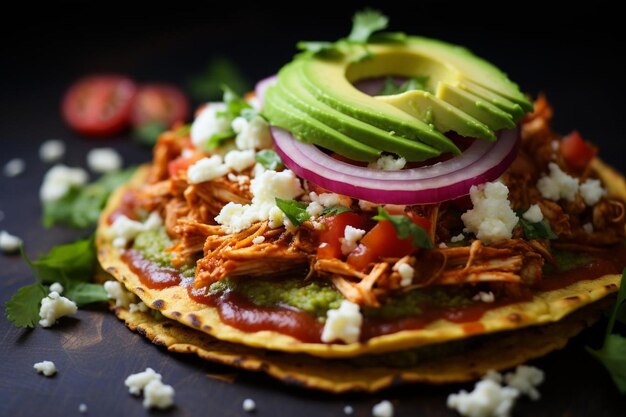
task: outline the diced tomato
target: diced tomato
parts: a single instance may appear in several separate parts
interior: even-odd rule
[[[185,157],[181,156],[173,160],[168,163],[168,172],[171,178],[172,177],[176,176],[178,172],[182,170],[186,170],[192,165],[199,160],[203,158],[203,155],[200,153],[194,153],[193,155]]]
[[[326,217],[323,221],[325,227],[319,236],[320,244],[317,253],[317,257],[321,259],[338,258],[342,257],[340,238],[344,237],[345,228],[349,225],[356,228],[363,229],[366,222],[363,216],[352,212],[346,212],[335,215]]]
[[[118,133],[129,125],[132,104],[137,91],[135,83],[129,78],[118,75],[94,75],[80,79],[69,88],[62,101],[62,114],[69,127],[79,133],[89,136],[106,136]]]
[[[141,86],[136,96],[132,111],[131,118],[134,127],[139,127],[151,123],[161,123],[166,128],[170,128],[174,123],[186,121],[189,115],[189,106],[187,98],[183,92],[178,88],[174,86],[166,84],[149,84]]]
[[[412,243],[412,238],[399,239],[395,228],[392,223],[387,220],[381,220],[365,235],[355,250],[348,255],[347,262],[359,270],[365,269],[369,264],[377,261],[381,258],[390,257],[399,258],[410,254],[416,249]],[[431,225],[429,220],[423,217],[410,213],[409,216],[414,223],[428,231],[430,230]]]
[[[581,171],[585,169],[593,158],[597,155],[597,148],[584,141],[579,132],[578,131],[574,131],[562,139],[560,146],[561,152],[565,161],[570,168]]]

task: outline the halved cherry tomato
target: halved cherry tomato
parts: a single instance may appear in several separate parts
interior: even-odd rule
[[[156,122],[163,124],[165,128],[170,128],[175,122],[185,122],[189,115],[189,104],[186,96],[181,90],[174,86],[166,84],[149,84],[141,86],[136,96],[131,115],[131,120],[134,127],[137,127]]]
[[[560,146],[561,152],[565,161],[570,168],[581,171],[585,169],[590,162],[597,154],[597,148],[584,141],[579,132],[577,131],[573,131],[562,139]]]
[[[338,258],[342,257],[340,238],[344,237],[345,228],[349,225],[363,230],[366,222],[363,216],[357,214],[352,212],[345,212],[333,216],[329,216],[323,219],[325,229],[319,234],[320,244],[317,251],[317,257],[321,259]]]
[[[404,239],[399,239],[395,228],[392,223],[387,220],[381,220],[365,235],[355,250],[348,255],[347,262],[359,270],[365,269],[370,263],[375,262],[381,258],[390,257],[399,258],[407,255],[418,249],[413,246],[411,236]],[[412,213],[408,215],[414,223],[428,231],[429,231],[431,226],[429,220]]]
[[[137,91],[135,83],[127,77],[116,75],[94,75],[80,79],[69,88],[62,101],[62,113],[67,124],[74,130],[84,135],[91,136],[104,136],[116,134],[128,126],[134,98]]]

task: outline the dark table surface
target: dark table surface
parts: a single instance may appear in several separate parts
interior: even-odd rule
[[[1,28],[0,103],[0,166],[16,156],[26,160],[26,173],[14,179],[0,177],[0,228],[24,238],[27,252],[34,257],[58,243],[68,242],[87,233],[58,227],[46,229],[41,225],[38,189],[48,166],[37,159],[38,145],[46,139],[59,138],[69,145],[63,162],[71,166],[85,166],[85,153],[93,147],[111,146],[121,151],[127,166],[149,160],[150,152],[123,136],[105,141],[89,141],[66,130],[58,114],[58,102],[65,88],[76,77],[91,72],[115,71],[129,74],[141,81],[161,80],[182,85],[213,56],[231,56],[253,80],[271,74],[294,53],[293,44],[300,39],[334,39],[346,33],[354,5],[335,6],[333,12],[240,7],[224,10],[210,6],[181,7],[175,11],[121,9],[101,5],[63,6],[69,12],[52,20],[47,15],[60,9],[41,9],[14,27],[8,23]],[[151,367],[163,374],[164,381],[176,388],[176,408],[158,414],[177,416],[226,416],[247,415],[240,406],[245,397],[256,400],[258,416],[342,416],[344,405],[351,404],[357,416],[371,416],[371,407],[383,398],[393,401],[397,416],[440,416],[455,415],[444,406],[447,394],[472,385],[438,387],[411,385],[373,394],[332,395],[289,387],[261,375],[238,371],[177,354],[170,354],[131,332],[103,308],[86,309],[50,329],[23,330],[12,327],[4,317],[0,317],[0,416],[78,416],[78,405],[85,402],[90,416],[125,416],[146,415],[140,400],[128,394],[123,382],[127,375]],[[408,11],[388,4],[377,5],[391,15],[393,29],[433,36],[465,45],[506,70],[529,93],[546,92],[556,109],[556,127],[563,133],[577,127],[583,135],[599,144],[601,158],[626,172],[624,133],[624,65],[618,56],[616,13],[589,7],[551,14],[533,7],[494,18],[490,12],[444,2],[424,2]],[[513,415],[544,416],[616,416],[625,414],[626,399],[619,396],[605,371],[584,351],[584,346],[598,340],[602,329],[597,326],[574,339],[567,348],[531,363],[547,372],[541,401],[520,400]],[[33,281],[32,273],[18,255],[0,257],[0,305],[7,301],[17,288]],[[42,360],[54,360],[60,372],[51,379],[36,374],[31,365]]]

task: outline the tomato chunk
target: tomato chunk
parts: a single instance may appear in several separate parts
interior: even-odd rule
[[[131,120],[134,127],[138,127],[150,123],[160,123],[166,128],[170,128],[174,123],[186,121],[190,113],[188,101],[185,95],[181,90],[174,86],[166,84],[149,84],[141,86],[136,96],[131,115]]]
[[[597,148],[584,141],[582,137],[578,131],[574,131],[563,138],[560,145],[561,152],[565,161],[570,168],[581,171],[585,169],[593,158],[597,155]]]
[[[345,228],[349,225],[356,228],[363,229],[366,222],[363,216],[352,212],[346,212],[331,216],[326,217],[323,221],[325,228],[319,235],[320,245],[317,251],[317,257],[321,259],[338,258],[342,257],[340,238],[344,237]]]

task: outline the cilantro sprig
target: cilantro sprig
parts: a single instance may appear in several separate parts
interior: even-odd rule
[[[85,228],[93,226],[97,223],[100,213],[106,202],[111,192],[124,183],[130,178],[135,171],[135,168],[130,168],[125,170],[113,172],[105,175],[96,181],[83,186],[75,186],[70,189],[68,193],[58,200],[43,203],[43,215],[42,222],[46,228],[59,224],[75,228]]]
[[[402,240],[407,238],[411,238],[413,246],[417,248],[431,249],[434,247],[427,231],[413,222],[407,215],[391,215],[380,206],[378,209],[378,215],[374,216],[373,219],[378,221],[387,220],[393,225],[396,231],[398,239]]]
[[[383,42],[402,42],[406,40],[406,35],[399,33],[394,33],[380,32],[388,28],[389,18],[379,11],[371,9],[366,9],[356,13],[353,18],[351,31],[348,36],[335,42],[321,41],[300,41],[297,45],[298,49],[311,53],[329,56],[340,55],[341,53],[340,49],[341,45],[358,46],[365,48],[364,54],[356,59],[360,61],[371,57],[372,53],[367,48],[367,44],[372,41]]]
[[[23,255],[34,273],[36,279],[36,283],[20,288],[5,305],[5,313],[8,320],[18,327],[35,327],[39,320],[39,305],[48,292],[46,286],[55,282],[61,283],[64,288],[63,295],[76,303],[78,307],[97,302],[102,302],[108,299],[107,294],[102,286],[89,282],[93,275],[96,263],[96,251],[93,237],[67,244],[55,246],[47,253],[32,262],[22,250]]]
[[[230,122],[240,116],[249,121],[258,115],[258,112],[242,97],[228,85],[222,85],[223,95],[222,99],[226,107],[224,111],[218,113],[218,116],[223,118]],[[236,133],[230,126],[227,130],[213,134],[208,140],[205,146],[206,150],[210,151],[224,144],[224,142],[235,137]]]
[[[626,394],[626,337],[614,332],[616,321],[626,322],[625,311],[626,313],[626,269],[623,270],[620,287],[615,305],[610,316],[605,335],[603,346],[597,350],[587,347],[588,352],[604,365],[611,376],[620,393]]]
[[[545,219],[539,222],[533,223],[525,219],[523,216],[524,211],[521,210],[516,212],[519,219],[519,223],[522,228],[524,235],[527,240],[542,239],[546,239],[553,240],[559,238],[551,229],[549,224]]]
[[[256,153],[255,158],[256,162],[260,163],[263,167],[269,170],[275,170],[283,165],[282,161],[280,157],[274,150],[268,149],[263,149]]]
[[[311,217],[307,212],[306,209],[307,206],[303,203],[293,200],[289,200],[277,198],[275,200],[278,207],[287,217],[294,225],[299,226]]]

